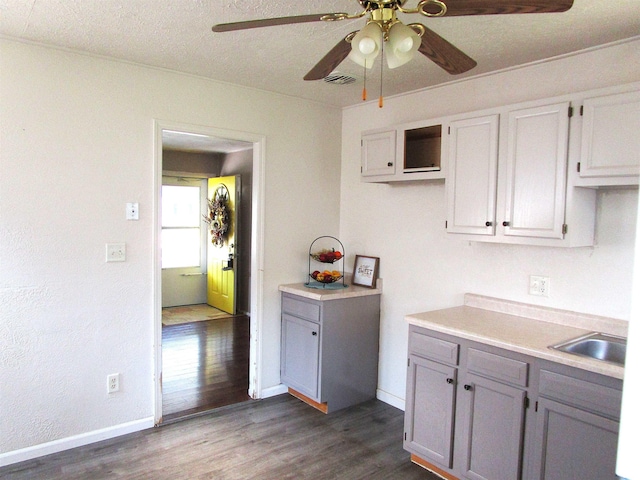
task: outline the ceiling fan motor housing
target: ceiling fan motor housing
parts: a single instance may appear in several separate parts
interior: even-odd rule
[[[369,11],[374,10],[385,8],[396,9],[401,6],[405,4],[407,0],[359,0],[359,2],[364,9]]]

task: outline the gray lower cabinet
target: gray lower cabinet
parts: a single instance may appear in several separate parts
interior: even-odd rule
[[[599,480],[616,479],[615,467],[621,398],[621,381],[592,374],[576,378],[568,368],[562,373],[544,369],[540,371],[539,395],[534,449],[532,478],[540,480]]]
[[[615,464],[622,381],[432,331],[410,324],[404,448],[413,454],[413,460],[448,478],[463,478],[473,480],[592,480],[615,479]]]
[[[405,411],[413,413],[405,415],[405,448],[423,458],[430,460],[448,468],[452,467],[454,414],[457,372],[456,368],[438,363],[415,355],[409,355],[409,372],[408,381],[410,385],[407,392]]]
[[[379,338],[380,294],[345,298],[323,295],[323,300],[316,300],[284,292],[281,297],[282,311],[281,356],[281,381],[285,385],[323,407],[326,414],[376,397]]]
[[[318,372],[320,345],[320,324],[315,322],[306,320],[282,313],[282,366],[281,373],[283,381],[287,385],[303,394],[312,398],[318,398]]]
[[[467,348],[465,344],[457,339],[432,333],[411,325],[409,337],[409,365],[405,411],[405,449],[448,473],[473,480],[508,480],[521,478],[521,469],[528,364],[518,359],[509,358],[475,348]]]
[[[460,392],[461,400],[459,404],[461,426],[460,459],[460,466],[466,478],[477,480],[520,479],[521,469],[526,393],[522,388],[518,388],[469,373],[464,380],[464,384]]]

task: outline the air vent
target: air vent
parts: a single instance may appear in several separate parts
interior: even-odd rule
[[[356,78],[352,76],[338,72],[331,72],[328,76],[324,78],[324,82],[333,84],[342,85],[346,85],[354,83],[356,80]]]

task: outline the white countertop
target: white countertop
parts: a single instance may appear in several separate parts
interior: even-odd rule
[[[475,295],[467,294],[463,306],[409,315],[405,317],[408,323],[442,333],[449,334],[466,339],[575,367],[616,378],[623,379],[624,368],[614,364],[571,354],[548,348],[553,345],[596,331],[627,337],[627,321],[535,306]]]
[[[352,285],[347,282],[347,288],[337,289],[320,289],[305,287],[303,283],[288,284],[279,286],[280,291],[297,295],[302,297],[321,301],[375,295],[380,295],[382,292],[382,279],[377,279],[376,284],[376,288],[371,288]]]

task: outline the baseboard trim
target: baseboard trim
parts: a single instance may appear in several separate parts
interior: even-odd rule
[[[405,410],[405,400],[382,390],[378,389],[376,391],[376,397],[377,399],[397,408],[403,411]]]
[[[0,454],[0,467],[9,465],[82,446],[154,427],[154,420],[152,416],[144,419],[134,421],[106,428],[64,438],[41,444],[13,451]]]
[[[273,387],[266,388],[261,390],[260,395],[262,399],[288,393],[288,387],[282,384],[280,384]]]

